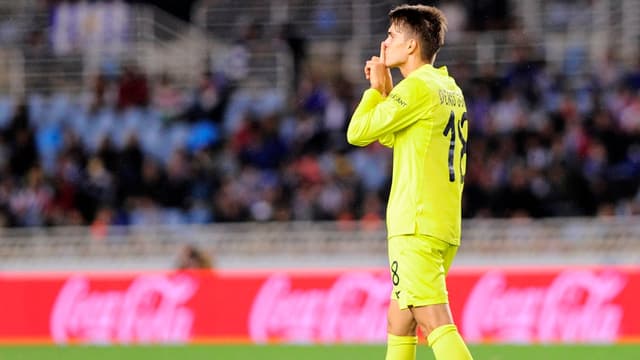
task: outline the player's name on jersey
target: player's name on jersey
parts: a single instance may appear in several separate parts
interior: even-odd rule
[[[465,107],[464,98],[460,93],[443,89],[440,89],[439,92],[440,104],[449,106],[460,107]]]

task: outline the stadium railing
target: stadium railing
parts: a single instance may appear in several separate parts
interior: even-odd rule
[[[175,86],[179,88],[191,88],[207,66],[206,60],[210,50],[215,48],[216,42],[192,25],[182,21],[156,7],[148,5],[126,5],[126,22],[123,26],[123,44],[102,45],[88,38],[77,44],[71,44],[69,49],[61,53],[56,48],[54,30],[55,8],[49,9],[36,6],[36,2],[20,2],[21,6],[0,6],[0,21],[12,36],[5,36],[0,45],[0,66],[7,75],[0,77],[0,92],[17,96],[27,93],[46,93],[65,92],[76,93],[90,88],[92,77],[101,72],[118,72],[123,64],[135,63],[149,75],[168,74],[174,79]],[[84,28],[75,29],[69,37],[75,40],[83,30],[90,31],[95,27],[101,28],[100,20],[88,19],[100,11],[90,8],[86,11],[88,18],[85,22],[79,21]],[[86,3],[86,7],[100,7],[99,3]]]
[[[293,24],[308,42],[310,59],[321,58],[314,66],[321,67],[329,65],[357,84],[362,82],[361,60],[378,52],[377,44],[384,36],[387,24],[386,13],[396,2],[387,0],[342,2],[319,2],[298,0],[246,1],[240,2],[228,0],[212,1],[202,0],[194,6],[193,17],[195,26],[185,23],[154,7],[131,5],[130,45],[116,58],[136,59],[148,73],[169,72],[178,81],[177,86],[190,86],[202,71],[210,67],[223,68],[228,66],[234,41],[253,23],[266,35],[260,50],[252,52],[242,87],[263,90],[267,88],[282,91],[290,91],[292,67],[285,48],[268,44],[276,37],[281,25],[287,23]],[[456,63],[477,66],[488,64],[500,65],[513,61],[513,52],[524,44],[534,53],[533,57],[559,69],[567,67],[576,74],[589,70],[589,63],[602,57],[611,48],[619,49],[620,55],[630,63],[637,57],[640,32],[640,2],[629,0],[607,0],[595,2],[528,1],[512,0],[513,16],[520,25],[509,31],[495,31],[450,33],[447,46],[441,52],[439,60],[444,63]],[[6,75],[0,77],[0,91],[19,95],[33,91],[79,91],[88,86],[92,75],[104,65],[105,53],[94,50],[54,57],[44,56],[27,56],[26,48],[35,30],[43,30],[47,41],[50,15],[33,1],[19,2],[0,2],[0,21],[13,30],[3,35],[0,67]],[[339,68],[333,60],[341,61]]]
[[[69,227],[0,229],[0,270],[44,268],[50,269],[91,268],[166,268],[172,266],[172,260],[184,244],[195,245],[210,254],[221,267],[347,266],[385,265],[386,253],[385,231],[382,225],[358,222],[274,222],[270,223],[221,223],[202,226],[189,225],[163,226],[110,227],[99,231],[90,227]],[[637,264],[640,259],[640,219],[635,217],[593,218],[507,219],[472,219],[463,221],[463,239],[457,262],[465,265],[582,264]]]
[[[640,2],[629,0],[582,1],[570,2],[533,0],[510,0],[510,5],[515,23],[509,30],[473,32],[449,32],[447,44],[440,52],[439,62],[449,64],[465,64],[475,68],[486,64],[500,66],[513,62],[515,53],[524,48],[532,53],[530,57],[561,71],[567,70],[572,75],[583,75],[591,71],[591,65],[605,56],[610,49],[616,49],[626,63],[634,62],[638,53],[638,39],[640,35]],[[247,1],[218,0],[214,1],[202,0],[194,6],[193,15],[194,23],[216,38],[227,39],[230,32],[238,37],[253,25],[258,34],[268,37],[278,32],[279,26],[286,23],[292,24],[306,40],[312,67],[318,67],[322,73],[327,73],[327,64],[357,84],[362,84],[361,68],[363,59],[379,53],[378,45],[386,32],[387,23],[386,12],[399,1],[382,0],[341,2],[322,2],[295,0]],[[273,57],[281,48],[271,48],[261,54],[271,53]],[[343,65],[338,68],[334,62],[325,59],[340,59]],[[313,64],[315,58],[322,58],[324,62]]]

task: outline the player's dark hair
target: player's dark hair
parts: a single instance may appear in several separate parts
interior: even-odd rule
[[[390,11],[388,15],[391,23],[402,27],[415,33],[421,46],[421,58],[426,61],[431,61],[433,57],[444,44],[445,33],[447,30],[447,22],[445,17],[441,10],[431,6],[421,5],[408,5],[404,4],[396,7]]]

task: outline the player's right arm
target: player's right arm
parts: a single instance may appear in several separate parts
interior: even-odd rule
[[[409,77],[399,83],[386,98],[376,89],[370,89],[366,90],[350,121],[347,132],[347,139],[350,144],[358,146],[365,146],[377,140],[386,146],[393,145],[393,138],[388,136],[409,126],[424,116],[424,110],[421,105],[424,100],[416,95],[420,90],[421,85],[418,79]]]
[[[376,89],[385,97],[389,94],[393,88],[393,82],[390,69],[386,65],[386,55],[385,50],[386,48],[384,42],[381,42],[380,47],[380,57],[373,56],[370,60],[365,63],[364,71],[366,79],[370,81],[371,88]]]
[[[376,89],[381,93],[383,98],[387,96],[393,90],[393,83],[390,70],[385,63],[386,59],[384,42],[381,42],[380,47],[380,57],[373,57],[365,63],[364,71],[366,80],[370,80],[371,88]],[[395,134],[390,133],[382,136],[378,139],[379,143],[387,147],[392,148],[395,142]]]
[[[386,147],[391,148],[393,148],[393,146],[395,142],[395,134],[391,133],[389,134],[383,135],[382,137],[378,139],[379,143]]]

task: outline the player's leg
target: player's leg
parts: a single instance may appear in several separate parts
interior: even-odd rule
[[[438,327],[454,323],[450,310],[449,304],[434,304],[432,305],[420,306],[411,308],[412,314],[416,322],[420,327],[425,337]]]
[[[390,274],[393,285],[390,302],[388,310],[387,347],[386,360],[414,360],[416,356],[416,347],[417,343],[416,328],[416,323],[411,312],[407,307],[406,302],[406,296],[407,292],[404,288],[406,281],[402,280],[407,276],[404,265],[399,265],[405,262],[403,258],[406,253],[406,242],[401,238],[390,238],[388,247],[390,264]]]
[[[397,300],[391,299],[388,310],[387,347],[386,360],[414,360],[416,356],[416,347],[417,343],[416,328],[416,322],[413,317],[413,315],[409,309],[400,309]]]
[[[467,360],[473,358],[454,324],[448,301],[448,294],[446,288],[446,276],[457,251],[456,247],[434,238],[427,238],[428,246],[425,261],[431,265],[427,271],[432,278],[430,291],[433,299],[445,299],[445,301],[437,301],[430,304],[426,300],[423,306],[418,305],[411,309],[415,319],[427,338],[428,343],[431,347],[437,360]]]
[[[464,360],[473,359],[465,343],[454,324],[448,304],[435,304],[412,308],[412,311],[417,322],[421,328],[424,334],[427,334],[427,342],[432,349],[437,360],[447,359],[448,360]]]

